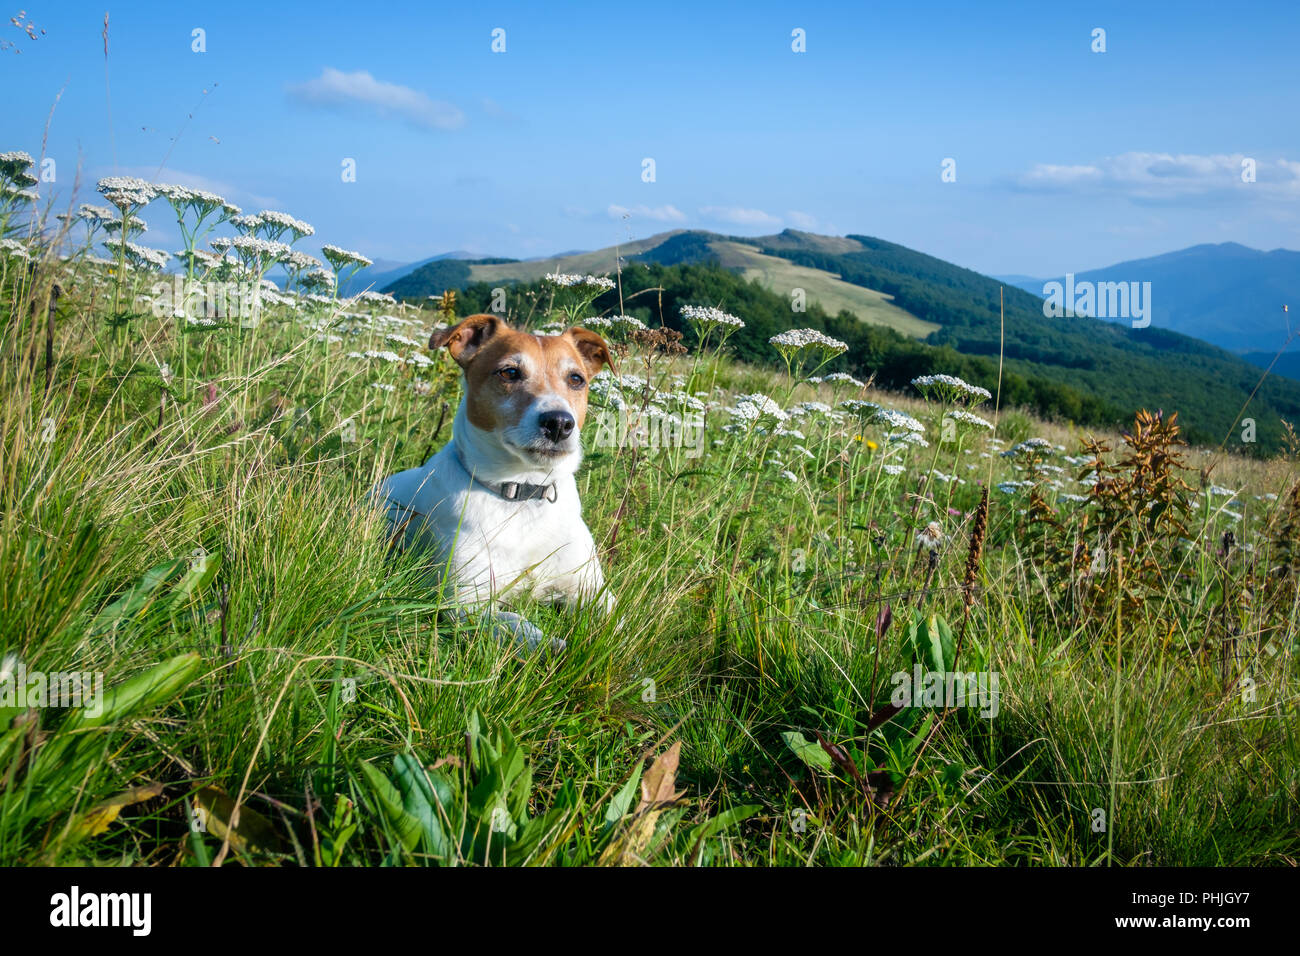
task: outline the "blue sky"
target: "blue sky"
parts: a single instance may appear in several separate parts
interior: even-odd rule
[[[227,2],[204,9],[146,1],[110,10],[106,91],[102,3],[31,1],[25,12],[46,35],[35,41],[4,22],[0,69],[8,99],[0,125],[0,149],[22,148],[38,156],[52,106],[46,154],[56,158],[59,199],[66,200],[81,169],[80,200],[93,200],[93,180],[117,172],[211,188],[249,210],[280,208],[317,226],[316,246],[328,241],[383,259],[408,261],[455,249],[520,258],[591,247],[684,226],[754,236],[788,227],[879,236],[990,274],[1058,275],[1207,242],[1236,241],[1259,248],[1300,248],[1300,74],[1295,59],[1300,3],[1264,2],[1236,8],[1219,3],[632,4]],[[177,248],[162,211],[150,210],[147,244]],[[1241,182],[1242,159],[1256,161],[1256,183]],[[1092,30],[1105,29],[1106,53],[1092,53]],[[945,158],[956,160],[956,182],[940,181]],[[806,33],[806,53],[791,51],[793,29]],[[342,182],[343,160],[356,161],[356,182]],[[495,28],[505,29],[505,53],[491,52]],[[655,182],[642,181],[642,160],[655,159]],[[205,31],[206,53],[192,52],[195,28]]]

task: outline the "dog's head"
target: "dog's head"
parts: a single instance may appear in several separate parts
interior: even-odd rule
[[[588,381],[606,365],[613,367],[609,349],[601,335],[575,326],[556,336],[541,336],[512,329],[496,315],[480,314],[469,316],[453,327],[432,333],[430,349],[447,348],[453,359],[463,368],[465,379],[465,409],[470,424],[529,468],[549,471],[567,459],[575,460],[580,451],[579,436],[588,405]]]

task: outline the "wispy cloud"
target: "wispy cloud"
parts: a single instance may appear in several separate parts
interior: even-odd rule
[[[420,128],[440,130],[456,129],[464,125],[465,118],[460,109],[450,103],[434,100],[424,93],[409,87],[378,80],[367,71],[344,72],[327,66],[318,77],[304,83],[291,85],[288,89],[289,96],[302,103],[327,109],[358,108],[366,109],[383,116],[400,118]]]
[[[686,215],[672,205],[666,205],[651,207],[640,205],[629,207],[616,204],[610,204],[607,209],[608,216],[612,219],[620,219],[626,217],[637,219],[647,219],[666,222],[681,222],[686,220]]]
[[[795,210],[787,211],[786,217],[793,227],[800,230],[809,231],[818,231],[819,221],[816,216],[805,212]]]
[[[1147,200],[1172,199],[1240,190],[1254,191],[1260,199],[1300,198],[1300,163],[1283,159],[1269,160],[1240,153],[1222,154],[1177,154],[1133,151],[1084,164],[1068,165],[1036,164],[1017,178],[1016,185],[1024,190],[1064,192],[1109,192]],[[1243,171],[1253,165],[1255,182],[1243,181]]]
[[[782,222],[781,218],[770,214],[758,209],[735,206],[706,206],[700,208],[699,212],[702,217],[714,221],[743,226],[754,226],[773,227],[780,226]]]

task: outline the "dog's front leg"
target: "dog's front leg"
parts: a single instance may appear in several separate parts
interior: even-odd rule
[[[566,642],[558,638],[548,640],[540,629],[519,614],[489,604],[473,612],[459,605],[450,611],[453,619],[465,625],[477,621],[485,621],[499,644],[517,648],[533,653],[545,649],[557,653],[566,649]]]

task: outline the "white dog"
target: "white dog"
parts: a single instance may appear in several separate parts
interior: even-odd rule
[[[573,608],[592,602],[608,613],[615,601],[606,588],[593,539],[582,518],[575,476],[583,455],[578,436],[586,414],[589,380],[612,360],[606,343],[596,332],[574,327],[557,336],[540,336],[511,329],[497,316],[479,313],[431,336],[430,349],[446,348],[464,371],[464,387],[450,442],[421,467],[404,471],[383,481],[371,494],[386,506],[391,529],[399,545],[429,547],[450,574],[449,589],[462,609],[479,608],[512,596],[527,596]],[[542,632],[518,615],[494,609],[491,613],[497,633],[536,647]]]

